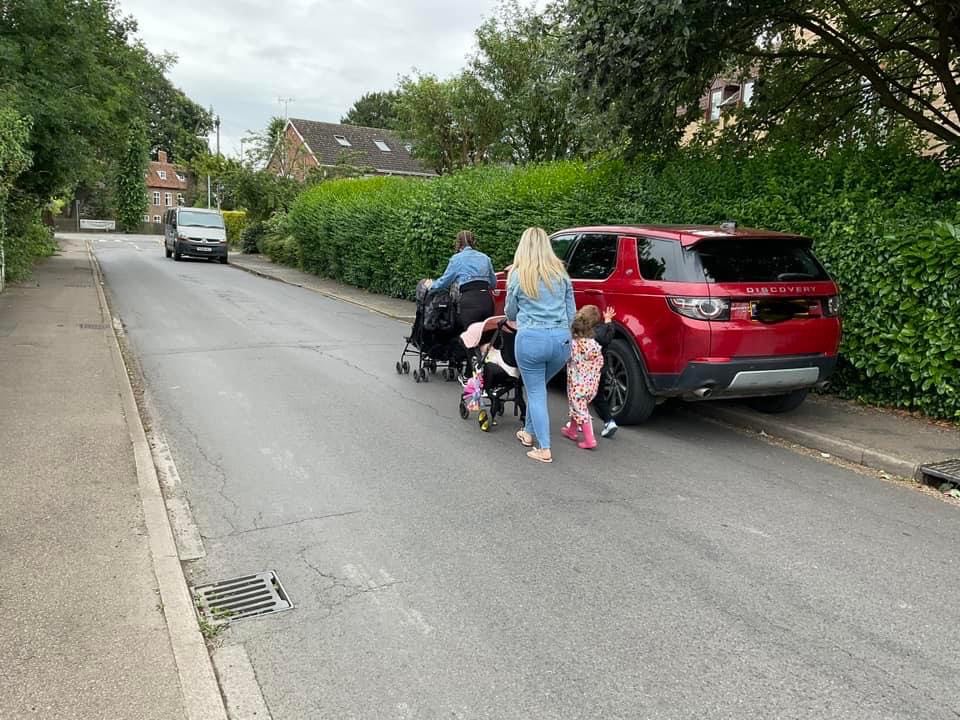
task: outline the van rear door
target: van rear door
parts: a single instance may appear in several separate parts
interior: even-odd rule
[[[833,355],[837,352],[840,336],[837,287],[812,253],[810,239],[798,237],[737,237],[709,238],[695,244],[691,249],[707,283],[711,297],[726,298],[730,304],[730,319],[712,323],[711,355],[715,357],[760,357],[819,354]]]

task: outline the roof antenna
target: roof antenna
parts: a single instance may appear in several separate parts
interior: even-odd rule
[[[731,220],[727,220],[720,225],[722,231],[729,233],[731,233],[737,230],[737,225],[735,221]]]

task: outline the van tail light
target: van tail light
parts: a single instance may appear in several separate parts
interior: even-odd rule
[[[672,310],[677,313],[695,320],[714,321],[725,321],[730,319],[731,302],[728,298],[697,297],[686,297],[668,296],[667,301]]]
[[[827,317],[838,317],[841,312],[841,300],[839,296],[835,295],[825,299],[822,301],[823,307],[823,314]]]

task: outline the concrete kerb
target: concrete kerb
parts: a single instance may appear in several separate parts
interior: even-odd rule
[[[230,266],[257,276],[281,282],[292,286],[306,289],[332,299],[352,304],[391,319],[403,322],[413,322],[416,316],[407,314],[402,315],[386,311],[348,296],[342,295],[318,288],[287,280],[281,277],[267,273],[257,269],[246,266],[240,263],[231,262]]]
[[[133,448],[139,488],[154,569],[176,664],[185,707],[189,720],[228,720],[223,699],[205,642],[198,625],[193,602],[176,548],[150,447],[142,424],[133,390],[113,323],[113,318],[103,288],[103,275],[88,240],[86,247],[93,272],[103,321],[112,327],[110,350],[121,396],[124,413]]]
[[[810,449],[826,453],[841,459],[895,476],[917,480],[918,468],[916,463],[880,452],[876,450],[794,426],[787,421],[772,417],[759,419],[737,409],[705,404],[698,408],[700,412],[728,424],[757,432],[764,432],[773,437],[789,441]]]

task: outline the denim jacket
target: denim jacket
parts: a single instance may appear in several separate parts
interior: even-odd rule
[[[508,319],[517,321],[518,329],[531,328],[570,328],[576,312],[573,290],[569,278],[564,276],[553,288],[541,280],[537,299],[531,298],[525,294],[520,286],[518,277],[512,273],[508,279],[506,295],[505,313]]]
[[[488,256],[470,247],[466,247],[451,257],[444,273],[432,283],[430,290],[431,292],[449,288],[454,283],[461,285],[475,281],[486,281],[492,291],[496,286],[496,277],[492,262]]]

